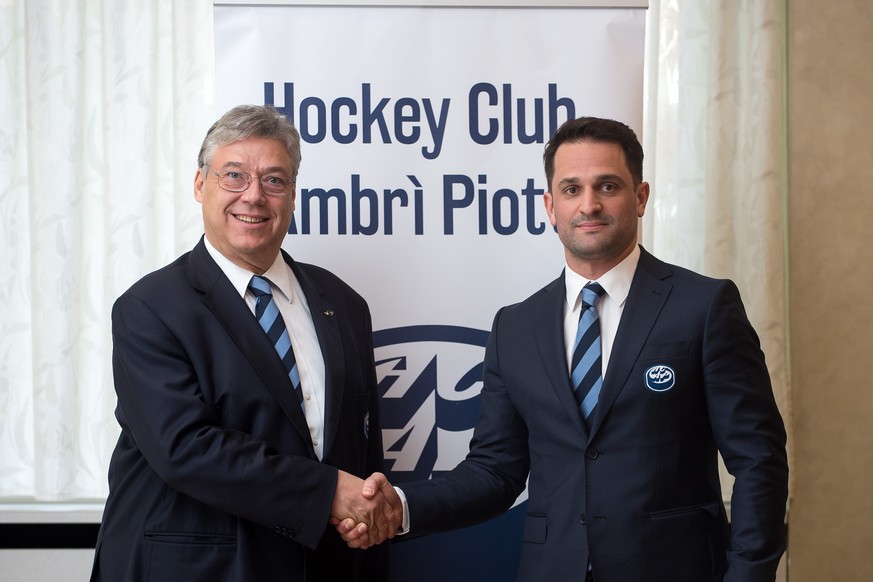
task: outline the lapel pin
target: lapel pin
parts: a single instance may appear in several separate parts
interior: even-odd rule
[[[325,316],[331,317],[334,315],[334,311],[329,309],[323,312]]]

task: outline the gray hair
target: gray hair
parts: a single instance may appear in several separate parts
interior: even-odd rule
[[[218,149],[232,143],[251,137],[275,139],[283,142],[292,161],[292,178],[296,179],[301,160],[300,137],[298,132],[286,117],[271,106],[241,105],[230,110],[214,123],[207,133],[198,155],[198,169],[210,164],[215,153]]]

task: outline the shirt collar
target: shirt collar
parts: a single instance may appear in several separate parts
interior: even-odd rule
[[[204,237],[205,246],[210,255],[230,281],[241,297],[245,297],[249,283],[254,273],[235,264],[226,257],[209,242],[208,238]],[[291,281],[292,273],[290,267],[285,261],[280,251],[270,268],[262,275],[270,281],[272,285],[280,291],[290,303],[293,299],[293,285]]]
[[[603,287],[609,299],[618,306],[622,306],[627,298],[640,256],[639,246],[635,245],[632,251],[624,260],[597,279],[598,283]],[[565,284],[567,305],[571,311],[578,308],[582,288],[590,281],[566,266],[565,271]]]

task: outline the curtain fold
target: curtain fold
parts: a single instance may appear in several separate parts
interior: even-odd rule
[[[141,276],[193,246],[201,232],[198,207],[192,189],[198,145],[213,118],[212,1],[143,0],[139,2],[31,0],[0,1],[0,207],[0,282],[0,497],[51,501],[106,497],[106,465],[117,435],[111,374],[110,306],[116,297]]]
[[[643,244],[664,259],[708,275],[733,279],[739,287],[749,316],[762,341],[777,401],[790,431],[790,398],[787,275],[787,110],[785,100],[786,50],[786,0],[739,0],[731,3],[714,0],[650,0],[647,28],[644,119],[645,173],[653,192],[643,222]],[[724,473],[723,486],[724,498],[729,499],[732,482]]]

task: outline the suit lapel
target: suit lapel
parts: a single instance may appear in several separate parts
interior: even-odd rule
[[[545,288],[536,310],[534,324],[536,344],[550,383],[573,425],[587,438],[588,431],[574,397],[566,359],[563,333],[564,305],[566,301],[565,279],[562,271],[561,276]]]
[[[273,395],[282,409],[311,448],[311,439],[304,415],[293,393],[293,389],[281,360],[275,357],[275,350],[243,300],[210,256],[202,240],[192,251],[190,262],[193,287],[202,293],[203,302],[222,324],[242,354],[248,359],[267,388]]]
[[[621,318],[613,346],[592,425],[592,437],[596,433],[626,383],[631,372],[672,289],[670,279],[672,272],[667,264],[659,260],[641,248],[641,254]]]
[[[326,458],[335,440],[335,436],[340,424],[340,412],[342,408],[343,387],[345,386],[345,372],[343,347],[336,307],[325,295],[323,289],[308,276],[303,266],[297,264],[288,254],[283,251],[283,257],[293,270],[305,296],[316,332],[325,367],[325,379],[324,444],[323,453]]]

